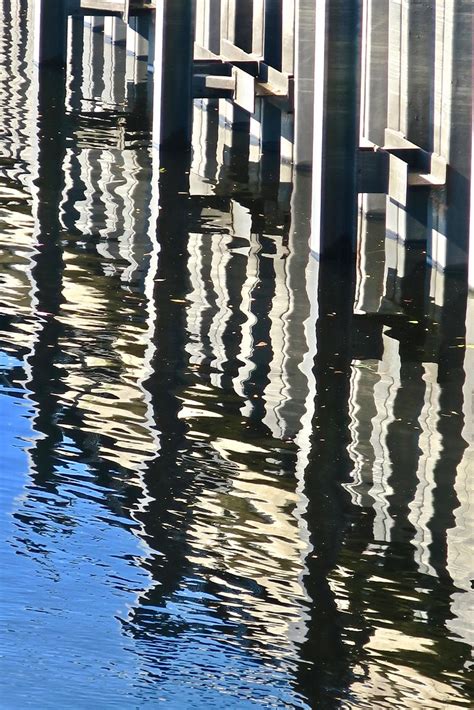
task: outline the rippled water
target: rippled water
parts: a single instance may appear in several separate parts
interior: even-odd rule
[[[1,507],[0,588],[2,601],[1,706],[5,708],[136,708],[144,706],[244,708],[469,707],[470,650],[473,642],[469,537],[472,533],[473,407],[473,304],[461,279],[427,272],[420,252],[392,254],[394,246],[381,238],[359,255],[357,272],[316,261],[307,248],[309,179],[246,147],[244,135],[230,134],[214,110],[196,108],[193,165],[172,155],[158,165],[148,129],[144,70],[86,28],[84,71],[74,73],[62,97],[60,76],[45,72],[40,91],[33,67],[28,2],[2,2],[0,45],[0,375]],[[432,295],[442,290],[444,309]]]

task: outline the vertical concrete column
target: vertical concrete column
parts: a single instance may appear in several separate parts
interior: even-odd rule
[[[438,0],[390,0],[389,25],[389,74],[387,126],[427,151],[431,151],[433,144],[432,126],[433,114],[433,99],[435,6]],[[408,189],[406,203],[403,207],[394,202],[387,207],[387,214],[397,214],[396,220],[399,225],[398,240],[404,232],[404,240],[403,269],[404,277],[400,284],[400,296],[406,300],[419,301],[424,297],[420,285],[424,282],[422,250],[427,242],[428,190]],[[390,144],[390,140],[386,140],[385,145]]]
[[[221,13],[221,0],[207,0],[206,17],[208,32],[208,46],[209,50],[217,54],[220,54],[220,35]]]
[[[427,151],[432,150],[432,109],[434,65],[434,40],[435,10],[436,0],[404,0],[402,7],[401,62],[400,103],[401,120],[400,131],[411,141]]]
[[[37,65],[52,65],[65,66],[67,57],[67,0],[34,0],[34,60]]]
[[[281,70],[286,73],[290,74],[294,74],[295,55],[295,31],[296,9],[297,0],[282,0],[281,14],[282,16],[282,47]]]
[[[154,98],[153,107],[153,142],[155,146],[188,150],[191,143],[192,117],[192,83],[194,28],[194,15],[192,5],[188,0],[161,0],[157,3],[155,21]]]
[[[470,229],[470,196],[469,183],[472,176],[471,148],[472,138],[472,25],[474,9],[470,0],[438,0],[435,28],[435,52],[436,69],[434,80],[433,150],[447,162],[446,188],[432,192],[428,215],[429,232],[427,249],[429,261],[440,271],[448,269],[467,269],[469,255],[472,261],[472,226]]]
[[[264,37],[264,59],[266,63],[277,69],[281,70],[282,56],[282,0],[265,0],[265,14]]]
[[[311,248],[317,255],[347,258],[354,253],[357,227],[356,151],[359,132],[358,100],[359,92],[359,39],[361,7],[360,0],[322,0],[316,5],[314,108],[313,190],[312,203],[312,229]]]
[[[134,85],[139,84],[145,81],[149,62],[149,35],[150,23],[153,30],[153,25],[149,20],[149,16],[142,15],[129,18],[129,22],[126,26],[126,42],[127,64],[126,73],[127,79]]]
[[[109,42],[112,42],[113,22],[115,18],[108,16],[109,17],[105,17],[104,24],[104,39]]]
[[[195,41],[203,47],[207,47],[206,18],[206,0],[195,0]]]
[[[389,0],[364,0],[363,8],[361,62],[361,82],[360,141],[362,146],[367,140],[380,146],[384,145],[387,122],[387,111],[388,93],[387,89],[388,69],[389,17]],[[357,306],[359,310],[370,312],[377,311],[383,292],[383,266],[380,259],[380,250],[383,245],[385,226],[386,200],[385,194],[362,194],[359,199],[358,262],[359,266],[358,281],[359,294]]]
[[[252,53],[256,54],[257,56],[262,57],[264,53],[264,34],[265,0],[254,0],[253,5],[253,23],[252,46]]]
[[[104,31],[105,23],[105,17],[101,16],[91,16],[90,20],[90,24],[93,31],[96,32],[102,32]]]
[[[409,140],[427,150],[431,150],[431,134],[430,123],[432,119],[433,72],[434,66],[433,55],[434,45],[433,36],[435,5],[436,0],[390,0],[389,15],[389,74],[388,97],[388,127],[401,133]]]
[[[140,15],[129,19],[129,22],[126,28],[126,43],[127,53],[135,56],[139,60],[148,60],[148,42],[149,20],[148,16]]]
[[[401,131],[400,104],[401,70],[401,63],[400,59],[401,53],[402,4],[401,0],[389,0],[389,36],[388,59],[388,104],[387,127],[397,131]]]
[[[216,54],[220,54],[221,16],[221,0],[195,0],[195,10],[196,42],[201,46]]]
[[[253,38],[253,0],[238,0],[235,4],[234,35],[234,44],[246,52],[252,52]]]
[[[295,14],[295,66],[294,71],[295,75],[294,94],[294,162],[297,168],[310,168],[312,164],[313,136],[314,75],[315,39],[315,25],[316,5],[314,0],[297,0]]]
[[[388,127],[401,133],[409,140],[426,150],[431,150],[431,133],[434,63],[434,42],[435,8],[436,0],[390,0],[389,15],[390,28],[389,37]]]
[[[222,0],[221,27],[222,37],[233,43],[235,40],[235,28],[236,0]]]
[[[384,136],[387,125],[388,79],[389,10],[389,0],[364,0],[363,11],[361,74],[361,139],[365,138],[380,146],[384,146]]]
[[[280,163],[281,157],[282,114],[278,108],[269,102],[263,100],[262,104],[261,123],[261,142],[262,150],[260,175],[263,183],[275,184],[279,182],[281,165]]]
[[[126,45],[127,25],[121,18],[113,17],[105,17],[104,32],[105,38],[113,44],[121,44]]]

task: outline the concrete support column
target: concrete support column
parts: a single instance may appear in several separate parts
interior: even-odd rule
[[[67,0],[35,0],[34,5],[34,60],[37,65],[50,65],[65,66],[67,58]]]
[[[282,47],[281,70],[286,73],[290,74],[294,74],[295,58],[295,40],[296,0],[282,0],[282,6],[281,10],[282,18]]]
[[[431,152],[433,145],[432,125],[433,115],[434,43],[434,20],[436,0],[389,0],[388,61],[388,102],[387,127],[397,132],[424,150]],[[404,264],[399,263],[398,278],[404,277],[404,287],[410,288],[415,285],[413,279],[424,281],[420,260],[427,241],[428,189],[408,188],[406,203],[402,205],[395,201],[387,199],[387,238],[394,237],[409,250],[397,250]],[[374,112],[370,109],[365,120],[373,135],[380,133],[380,127],[372,125]],[[417,298],[422,298],[422,293],[417,291]],[[401,297],[410,295],[405,291]],[[390,140],[386,140],[385,145],[390,144]]]
[[[434,41],[433,32],[435,24],[435,8],[436,0],[390,0],[389,13],[389,40],[388,127],[401,133],[409,140],[427,151],[431,150],[431,133],[434,63]]]
[[[96,32],[102,32],[104,31],[105,23],[105,17],[99,16],[91,16],[90,19],[90,25],[93,31]]]
[[[197,44],[217,54],[220,53],[221,15],[221,0],[195,0],[196,34],[196,40]]]
[[[387,126],[387,100],[389,21],[389,0],[364,0],[363,5],[361,63],[361,77],[360,142],[362,146],[368,141],[383,147],[385,140],[385,130]],[[359,201],[358,256],[358,274],[356,302],[356,310],[363,312],[378,312],[384,290],[383,275],[383,262],[381,258],[381,251],[385,237],[386,211],[386,199],[384,194],[361,194]]]
[[[121,44],[125,45],[127,33],[127,25],[122,19],[115,17],[105,17],[104,32],[105,38],[113,44]]]
[[[235,11],[234,28],[233,32],[235,45],[239,47],[246,52],[252,52],[253,38],[253,0],[239,0],[235,4]]]
[[[282,59],[282,6],[283,0],[265,0],[264,44],[264,61],[276,69],[281,69]]]
[[[265,0],[254,0],[253,5],[253,24],[252,47],[252,53],[253,53],[260,57],[264,55],[264,30],[265,20],[264,22],[265,14]]]
[[[401,62],[400,64],[401,42],[402,14],[402,5],[401,0],[389,0],[389,39],[388,62],[388,102],[387,127],[397,131],[401,130],[400,115]]]
[[[129,23],[126,26],[126,51],[127,57],[126,76],[127,80],[133,85],[137,85],[146,82],[147,69],[149,71],[149,29],[154,29],[154,25],[150,21],[148,16],[137,16],[129,19]]]
[[[155,22],[154,96],[153,109],[153,142],[156,147],[190,150],[192,125],[192,74],[194,27],[194,15],[192,5],[188,0],[162,0],[157,3]]]
[[[389,12],[389,0],[364,0],[363,13],[362,44],[362,53],[361,62],[362,66],[361,83],[361,127],[360,136],[380,146],[384,146],[384,135],[387,125],[387,108],[388,94],[387,90],[388,68]]]
[[[221,0],[207,0],[207,16],[208,38],[208,46],[209,50],[217,54],[220,54],[220,35],[221,13]]]
[[[359,62],[358,37],[361,18],[361,0],[321,0],[316,6],[314,113],[312,228],[311,248],[316,255],[347,258],[355,252],[357,203],[356,168],[356,151],[359,134],[358,104],[359,88]]]
[[[436,0],[404,0],[402,4],[402,28],[400,52],[401,67],[400,100],[401,123],[400,130],[408,139],[425,150],[432,151],[432,110],[434,66],[434,40],[435,10]]]
[[[232,20],[235,16],[235,0],[221,0],[221,32],[222,38],[234,42],[234,34],[235,22]]]
[[[314,71],[315,43],[315,21],[316,9],[314,0],[297,0],[296,5],[295,30],[295,58],[294,113],[294,162],[297,168],[309,169],[312,165],[313,137]]]
[[[148,60],[148,42],[149,20],[148,16],[138,16],[130,18],[129,23],[126,27],[126,44],[127,54],[130,54],[134,56],[139,60]]]
[[[435,49],[436,71],[434,79],[434,114],[432,126],[434,152],[440,154],[447,162],[446,189],[433,191],[430,202],[428,220],[429,225],[428,258],[439,269],[466,269],[468,260],[470,222],[470,192],[469,183],[472,176],[471,151],[472,137],[472,25],[474,10],[471,0],[438,0],[435,30]]]

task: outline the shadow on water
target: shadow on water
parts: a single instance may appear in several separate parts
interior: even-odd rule
[[[268,138],[254,150],[243,111],[231,117],[240,130],[229,130],[226,102],[196,104],[193,156],[155,158],[146,119],[146,84],[136,66],[122,83],[105,72],[110,52],[87,27],[74,39],[91,52],[92,60],[63,87],[61,75],[43,71],[40,90],[32,66],[26,1],[3,9],[2,55],[13,58],[0,85],[0,104],[6,117],[0,161],[0,419],[2,430],[2,573],[3,621],[2,684],[6,707],[68,707],[73,696],[77,707],[134,707],[167,701],[169,707],[467,707],[470,641],[468,596],[469,472],[473,460],[469,429],[466,303],[472,308],[462,274],[433,274],[426,265],[422,247],[406,247],[396,269],[389,264],[393,246],[380,224],[367,232],[371,257],[356,267],[333,260],[318,262],[309,251],[311,177],[292,173]],[[431,298],[430,283],[443,281],[443,307]],[[116,47],[113,60],[128,72],[124,48]]]

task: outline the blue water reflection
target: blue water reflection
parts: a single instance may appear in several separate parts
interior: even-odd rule
[[[122,708],[165,701],[168,707],[233,707],[307,707],[293,692],[291,669],[275,668],[268,660],[265,664],[245,645],[245,626],[221,620],[212,605],[217,598],[199,589],[202,585],[198,579],[182,579],[181,588],[160,608],[138,605],[153,581],[143,567],[151,552],[139,537],[132,534],[138,524],[110,511],[110,489],[98,485],[89,466],[77,460],[80,453],[69,438],[63,439],[57,453],[67,454],[67,462],[54,466],[54,485],[39,489],[31,479],[31,448],[35,446],[34,409],[23,388],[4,385],[1,395],[2,437],[2,518],[9,523],[2,525],[1,570],[4,633],[2,645],[2,703],[4,707],[92,707],[100,693],[101,707]],[[14,370],[17,379],[23,362],[2,352],[2,380],[6,383]]]

